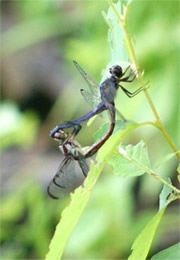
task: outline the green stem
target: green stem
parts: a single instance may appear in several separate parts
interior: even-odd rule
[[[124,29],[125,33],[125,41],[127,45],[127,47],[126,45],[130,57],[134,64],[137,70],[139,67],[138,61],[136,57],[135,50],[134,46],[131,40],[128,30],[127,18],[128,12],[128,5],[127,8],[125,15],[123,16],[120,15],[112,2],[112,0],[109,0],[108,2],[118,19],[122,25]],[[144,92],[152,111],[156,120],[156,121],[157,122],[153,123],[161,132],[162,133],[172,149],[176,154],[177,157],[180,161],[180,153],[173,142],[168,134],[164,128],[158,113],[151,99],[147,89],[144,89]],[[141,85],[144,86],[145,84],[141,71],[138,72],[138,77]]]
[[[169,199],[169,203],[171,203],[171,202],[176,200],[179,199],[180,201],[180,195],[174,195],[173,197]]]
[[[143,122],[137,123],[140,125],[138,126],[149,125],[153,125],[155,127],[159,128],[156,123],[157,122],[148,121]]]
[[[175,187],[171,184],[162,178],[158,175],[152,170],[141,163],[132,158],[125,154],[119,153],[119,154],[129,161],[133,163],[139,168],[140,168],[145,172],[152,176],[154,178],[161,182],[173,190],[178,194],[180,194],[180,190]]]

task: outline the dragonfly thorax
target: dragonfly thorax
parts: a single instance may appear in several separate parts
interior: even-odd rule
[[[62,146],[60,143],[59,147],[63,154],[67,157],[71,157],[76,160],[80,159],[83,155],[82,154],[82,150],[81,152],[80,146],[78,142],[74,140],[73,141],[69,140],[65,142],[64,142]]]
[[[102,83],[101,84],[99,87],[100,88],[101,98],[104,103],[110,102],[110,103],[114,101],[118,87],[119,80],[113,76],[111,76],[111,77],[107,79]]]

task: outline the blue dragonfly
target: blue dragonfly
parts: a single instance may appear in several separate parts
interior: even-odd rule
[[[111,76],[104,81],[99,85],[97,83],[92,77],[88,75],[76,61],[73,61],[74,65],[85,80],[89,86],[90,92],[89,92],[81,88],[81,93],[85,99],[90,105],[94,107],[91,111],[78,119],[77,120],[65,122],[53,128],[49,135],[54,138],[56,134],[60,129],[72,128],[76,125],[79,127],[77,128],[80,132],[82,122],[86,121],[95,115],[99,114],[106,110],[108,110],[110,118],[110,124],[108,130],[105,135],[96,142],[89,147],[84,155],[86,159],[91,156],[97,152],[97,151],[105,142],[112,134],[115,126],[115,113],[116,111],[114,101],[118,88],[121,88],[124,93],[130,98],[134,97],[136,95],[145,89],[142,87],[138,88],[136,91],[132,92],[129,91],[120,84],[122,82],[132,82],[136,78],[136,74],[134,72],[130,71],[129,75],[125,76],[130,67],[129,65],[123,73],[122,67],[118,65],[112,66],[109,70]],[[78,132],[76,130],[76,135]]]

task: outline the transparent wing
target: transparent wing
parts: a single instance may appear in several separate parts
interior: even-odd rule
[[[87,91],[83,89],[81,89],[81,93],[85,100],[90,106],[94,108],[95,107],[100,103],[102,102],[100,98],[92,95],[92,94]]]
[[[94,108],[95,107],[102,102],[100,95],[99,86],[97,82],[89,75],[88,75],[76,61],[73,61],[74,64],[77,69],[82,76],[84,78],[88,85],[90,90],[90,92],[87,91],[83,89],[81,89],[81,93],[85,100],[90,106]],[[106,117],[106,113],[100,113],[102,114],[98,114],[102,117]]]
[[[88,85],[91,93],[94,97],[98,98],[100,95],[99,88],[99,84],[89,75],[88,75],[76,61],[73,61],[74,64],[77,69],[82,76],[84,78]]]
[[[80,159],[82,160],[78,160],[79,165],[85,177],[86,177],[89,171],[89,167],[85,159]]]
[[[69,158],[65,157],[65,158],[61,163],[58,169],[56,174],[53,179],[50,183],[47,190],[49,195],[54,199],[58,199],[62,198],[66,196],[71,192],[75,190],[76,188],[82,184],[85,178],[84,174],[82,170],[77,162],[71,158]]]

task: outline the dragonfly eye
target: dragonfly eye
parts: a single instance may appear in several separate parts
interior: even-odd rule
[[[58,132],[56,132],[53,137],[55,139],[60,140],[61,138],[61,134]]]
[[[113,66],[109,69],[109,71],[112,75],[113,76],[118,77],[118,78],[122,77],[123,74],[121,66],[117,65]]]
[[[64,132],[66,131],[60,130],[54,134],[53,138],[59,141],[63,141],[67,138],[67,134]]]

